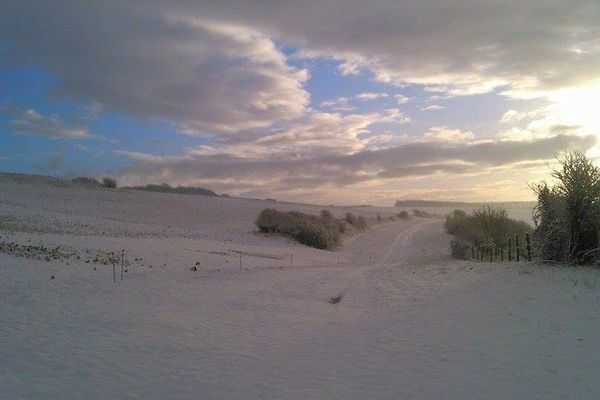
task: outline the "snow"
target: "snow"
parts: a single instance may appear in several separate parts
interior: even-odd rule
[[[600,287],[600,270],[588,267],[578,268],[529,264],[495,264],[452,261],[448,255],[448,241],[440,220],[422,219],[383,224],[346,240],[344,246],[334,252],[311,249],[284,239],[257,235],[251,223],[264,206],[318,213],[321,207],[248,200],[56,186],[40,180],[19,182],[6,177],[0,180],[0,241],[58,246],[81,257],[47,261],[0,252],[0,399],[367,399],[591,399],[600,397]],[[125,249],[128,273],[114,284],[111,263],[92,262],[98,254]],[[350,210],[372,217],[381,209],[365,207]],[[339,304],[329,304],[329,298],[344,294]],[[329,208],[341,216],[348,208]],[[199,261],[198,272],[189,269]],[[244,265],[239,268],[239,251]]]

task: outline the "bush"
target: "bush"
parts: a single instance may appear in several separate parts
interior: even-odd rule
[[[397,217],[402,220],[408,220],[410,217],[407,211],[403,210],[397,214]]]
[[[580,152],[566,152],[558,160],[561,168],[552,171],[552,176],[558,181],[554,187],[550,187],[544,182],[531,186],[538,198],[534,216],[536,242],[541,256],[547,260],[582,263],[597,261],[600,257],[598,246],[598,239],[600,231],[600,169],[596,166]]]
[[[366,220],[363,216],[358,216],[356,219],[355,225],[354,225],[357,229],[362,231],[366,229],[368,226],[368,224]]]
[[[368,224],[366,220],[363,216],[355,216],[354,214],[350,213],[346,213],[344,220],[349,224],[361,231],[365,230],[368,226]]]
[[[447,216],[445,226],[447,233],[452,235],[456,235],[460,233],[462,229],[466,226],[465,221],[467,217],[466,211],[459,210],[455,210]]]
[[[452,239],[450,244],[451,248],[451,253],[454,258],[460,259],[467,260],[471,258],[471,244],[463,239],[456,237]]]
[[[565,200],[554,188],[550,188],[546,182],[542,182],[531,186],[538,198],[538,202],[535,208],[533,217],[535,226],[534,236],[536,244],[536,249],[541,259],[545,260],[562,261],[568,261],[569,257],[568,245],[569,239],[569,235],[567,227],[566,205]]]
[[[333,218],[333,216],[331,212],[327,210],[323,209],[320,214],[321,214],[321,217],[325,219],[332,220]]]
[[[117,186],[117,181],[112,178],[108,177],[104,177],[103,179],[102,177],[102,186],[103,186],[107,188],[116,188]]]
[[[277,233],[292,237],[300,243],[320,249],[330,249],[339,244],[341,239],[339,222],[334,219],[323,218],[322,216],[309,215],[294,211],[288,212],[283,212],[273,209],[263,209],[258,217],[256,223],[261,232],[266,233]]]
[[[489,206],[485,206],[481,208],[473,211],[471,215],[461,210],[456,210],[446,217],[445,227],[447,232],[455,237],[451,243],[452,254],[460,258],[465,246],[470,249],[471,244],[474,246],[501,245],[505,244],[508,238],[512,238],[517,234],[529,233],[533,230],[527,223],[509,218],[505,209],[497,209]],[[467,252],[466,257],[471,257]]]
[[[356,219],[357,219],[355,215],[351,213],[346,213],[345,217],[345,221],[351,225],[353,225],[353,227],[356,223]]]

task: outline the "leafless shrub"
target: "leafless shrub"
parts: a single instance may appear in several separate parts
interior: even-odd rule
[[[538,249],[543,258],[548,260],[581,263],[596,261],[600,258],[598,246],[600,227],[600,169],[589,159],[579,152],[567,152],[558,158],[560,167],[552,171],[552,175],[557,181],[556,186],[550,187],[545,181],[531,186],[539,200],[534,212],[535,234],[538,245]]]

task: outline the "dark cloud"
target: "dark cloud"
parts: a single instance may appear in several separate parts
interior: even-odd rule
[[[302,86],[307,77],[306,72],[292,68],[272,41],[259,33],[224,21],[215,22],[205,18],[202,6],[190,13],[176,6],[159,6],[150,2],[94,1],[19,1],[0,5],[0,36],[4,41],[2,59],[5,64],[38,66],[58,76],[56,95],[96,102],[107,109],[119,111],[142,118],[158,118],[172,121],[183,131],[193,134],[206,130],[227,132],[270,125],[275,121],[293,118],[303,113],[309,97]]]
[[[382,150],[366,150],[348,155],[328,155],[299,159],[249,159],[227,154],[203,155],[193,155],[181,157],[158,157],[141,154],[129,154],[136,162],[124,171],[122,179],[134,183],[167,181],[182,184],[206,184],[221,191],[220,181],[227,180],[227,190],[231,190],[237,184],[239,188],[258,187],[265,184],[274,191],[288,191],[300,188],[312,188],[316,190],[324,186],[341,186],[378,181],[436,174],[455,174],[478,173],[488,169],[507,167],[534,160],[549,160],[563,150],[586,150],[597,144],[594,136],[585,137],[561,135],[527,142],[504,141],[457,145],[446,143],[426,142],[414,143]]]
[[[514,91],[551,89],[581,84],[600,78],[600,2],[593,0],[554,2],[531,0],[512,2],[458,0],[441,2],[384,0],[373,2],[349,2],[334,0],[311,2],[268,0],[257,2],[237,0],[205,1],[68,1],[64,0],[42,1],[13,0],[3,2],[0,11],[0,35],[4,42],[2,59],[5,64],[39,66],[58,76],[57,94],[97,102],[107,108],[144,118],[161,118],[176,122],[184,132],[197,133],[206,130],[227,132],[267,126],[277,121],[292,119],[302,114],[308,103],[308,95],[302,86],[307,79],[306,72],[290,67],[273,40],[296,44],[303,53],[330,56],[341,60],[346,73],[365,68],[372,69],[379,80],[396,83],[420,83],[434,89],[457,93],[481,92],[500,86]]]
[[[383,0],[372,2],[348,2],[336,0],[308,2],[269,0],[259,3],[235,0],[225,0],[200,6],[194,1],[181,2],[189,12],[203,12],[216,17],[232,20],[267,31],[272,35],[296,42],[309,52],[335,56],[346,62],[346,71],[364,67],[373,69],[381,80],[400,83],[405,82],[421,83],[439,89],[461,92],[485,91],[500,85],[519,90],[527,88],[544,90],[582,84],[600,78],[600,2],[593,0],[558,1],[526,0],[516,2],[456,0],[442,1]]]

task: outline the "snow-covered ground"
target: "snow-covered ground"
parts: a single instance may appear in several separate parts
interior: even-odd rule
[[[336,251],[315,250],[283,239],[256,234],[253,222],[261,208],[295,209],[316,213],[323,207],[248,200],[73,187],[52,182],[2,176],[0,184],[0,266],[0,399],[525,399],[600,399],[600,270],[526,264],[484,264],[452,261],[448,255],[448,241],[440,220],[420,219],[383,224],[350,238]],[[126,253],[124,280],[120,282],[120,259],[116,267],[117,283],[113,283],[113,269],[107,252],[121,253]],[[373,218],[383,208],[328,208],[338,215],[351,211]],[[335,296],[343,296],[338,304],[328,303]]]

